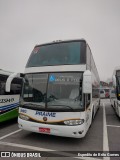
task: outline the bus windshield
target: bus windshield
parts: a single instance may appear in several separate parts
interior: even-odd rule
[[[116,83],[117,81],[117,86],[120,86],[120,71],[119,69],[116,73],[116,81],[117,79]]]
[[[64,42],[48,44],[39,46],[36,46],[33,50],[26,66],[27,67],[33,67],[46,66],[63,65],[83,64],[87,63],[85,61],[86,57],[85,52],[85,42],[81,41],[72,41],[68,42]]]
[[[45,74],[41,74],[35,73],[37,74],[27,74],[25,77],[25,81],[22,96],[22,105],[27,107],[34,108],[34,106],[39,110],[66,111],[71,111],[75,110],[76,111],[82,109],[83,109],[82,100],[82,73],[55,73]]]

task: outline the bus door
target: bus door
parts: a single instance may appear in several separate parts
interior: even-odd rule
[[[84,97],[85,110],[86,114],[86,122],[87,126],[89,126],[91,121],[90,122],[91,118],[91,104],[90,106],[91,100],[91,94],[85,94]]]

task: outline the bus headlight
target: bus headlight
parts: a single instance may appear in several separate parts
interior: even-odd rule
[[[21,114],[19,114],[19,117],[24,120],[28,121],[29,119],[29,117],[25,115]]]
[[[81,120],[68,120],[64,121],[64,124],[68,125],[72,125],[70,126],[75,125],[80,125],[84,123],[84,119],[79,119]]]

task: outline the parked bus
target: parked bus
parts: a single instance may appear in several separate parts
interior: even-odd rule
[[[13,77],[14,73],[3,70],[0,70],[0,122],[6,121],[14,118],[18,116],[19,97],[20,96],[22,81],[22,79],[17,77]],[[11,84],[10,89],[7,93],[6,86],[6,82],[8,81],[11,80]]]
[[[113,75],[113,86],[111,90],[110,95],[111,104],[115,110],[116,114],[120,117],[120,67],[116,67],[114,70]]]
[[[100,98],[109,98],[110,96],[110,88],[100,88]]]
[[[99,87],[100,80],[90,48],[85,40],[70,40],[68,41],[56,41],[51,43],[39,45],[35,46],[26,65],[23,86],[20,101],[19,114],[18,118],[19,128],[30,131],[46,134],[69,137],[80,138],[84,137],[90,126],[98,108],[100,104]]]

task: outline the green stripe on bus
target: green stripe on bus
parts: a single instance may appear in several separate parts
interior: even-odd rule
[[[14,118],[18,117],[18,108],[17,108],[15,109],[14,109],[1,115],[0,116],[0,122],[3,122]]]

